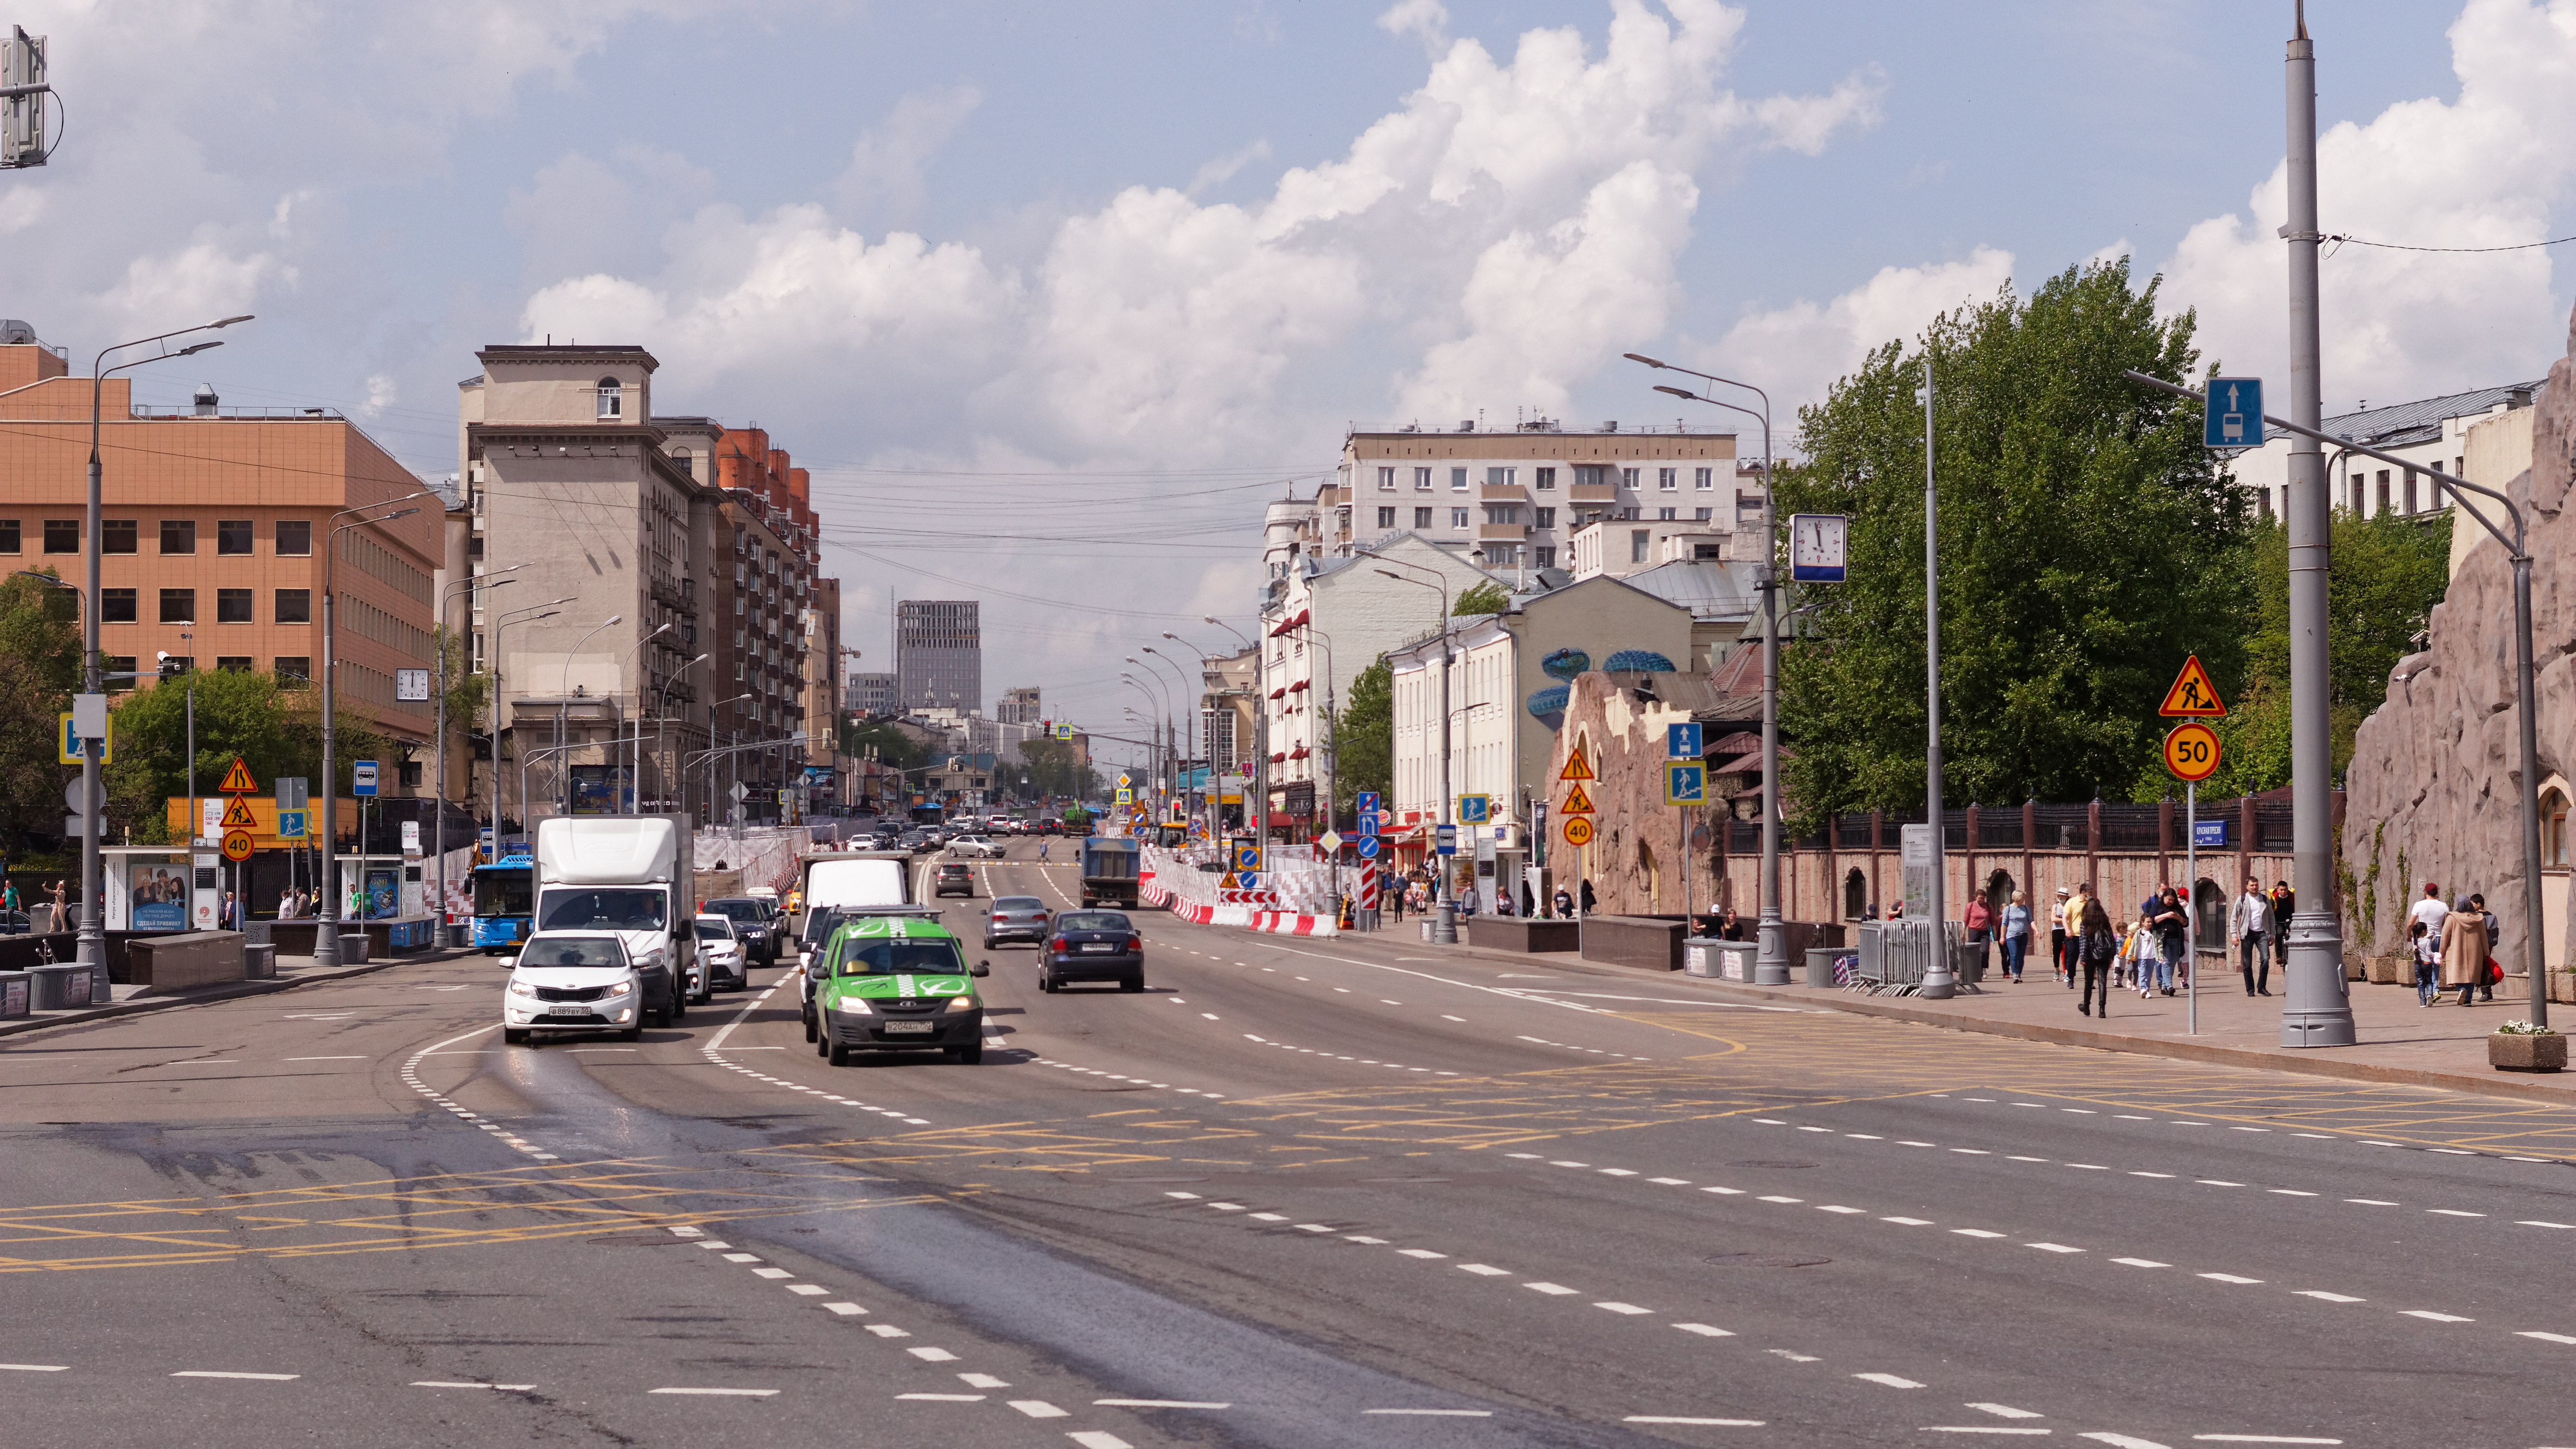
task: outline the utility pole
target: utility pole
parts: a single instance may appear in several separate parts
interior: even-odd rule
[[[1933,360],[1928,344],[1924,356],[1923,384],[1925,473],[1924,495],[1926,580],[1927,748],[1927,811],[1931,836],[1931,873],[1929,885],[1929,960],[1919,993],[1926,999],[1948,999],[1956,993],[1951,959],[1945,948],[1944,888],[1946,871],[1946,837],[1943,802],[1938,587],[1939,562],[1935,457]]]
[[[2288,594],[2292,697],[2293,875],[2297,906],[2288,930],[2281,1043],[2288,1048],[2356,1045],[2333,894],[2330,731],[2328,708],[2328,588],[2330,508],[2321,445],[2313,435],[2295,434],[2287,464]],[[2321,353],[2314,49],[2304,23],[2303,4],[2294,4],[2294,34],[2288,43],[2286,84],[2288,221],[2281,233],[2288,244],[2288,313],[2291,421],[2312,433],[2321,426]]]

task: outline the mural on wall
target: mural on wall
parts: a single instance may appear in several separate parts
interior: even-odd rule
[[[1568,647],[1553,651],[1541,658],[1540,667],[1549,677],[1568,682],[1533,690],[1524,703],[1528,713],[1553,732],[1561,729],[1570,694],[1569,682],[1592,668],[1591,657],[1585,650]],[[1622,649],[1610,654],[1602,668],[1608,672],[1676,672],[1676,667],[1667,656],[1654,650]]]

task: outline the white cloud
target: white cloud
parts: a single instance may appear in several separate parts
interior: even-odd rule
[[[1872,349],[1901,338],[1910,345],[1940,313],[1992,296],[2013,276],[2013,255],[1981,245],[1962,261],[1915,267],[1884,267],[1863,285],[1820,304],[1805,300],[1743,317],[1702,358],[1712,371],[1761,383],[1773,399],[1774,452],[1788,453],[1799,405],[1821,400],[1836,380],[1854,370]]]
[[[982,92],[971,85],[910,94],[899,100],[881,123],[861,133],[853,145],[851,161],[835,185],[842,217],[854,225],[915,223],[927,205],[926,169],[929,161],[982,102]]]

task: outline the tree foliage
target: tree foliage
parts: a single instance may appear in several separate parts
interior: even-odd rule
[[[15,858],[25,853],[29,835],[53,836],[60,831],[65,813],[62,791],[71,769],[60,764],[56,744],[57,721],[78,683],[80,647],[76,596],[62,588],[25,577],[0,578],[0,852]]]
[[[1023,742],[1019,748],[1028,768],[1028,784],[1033,793],[1043,798],[1064,797],[1083,798],[1086,777],[1093,774],[1078,763],[1073,742],[1039,737]]]
[[[1509,593],[1503,586],[1495,581],[1479,581],[1455,597],[1452,615],[1457,617],[1496,614],[1509,609]]]
[[[2181,383],[2195,371],[2194,314],[2158,320],[2155,283],[2133,289],[2125,259],[2055,275],[2024,302],[2010,290],[1936,319],[1913,352],[1891,341],[1799,417],[1803,463],[1782,473],[1778,498],[1787,511],[1851,514],[1849,582],[1810,592],[1817,613],[1808,640],[1782,661],[1782,718],[1797,747],[1784,772],[1801,830],[1836,810],[1921,805],[1925,787],[1923,412],[1918,395],[1927,355],[1934,369],[1946,795],[1954,801],[2123,797],[2153,760],[2157,701],[2186,656],[2197,651],[2224,693],[2242,682],[2248,589],[2242,560],[2245,508],[2200,442],[2199,405],[2125,381],[2124,368]]]
[[[1330,724],[1337,796],[1333,803],[1337,813],[1355,808],[1356,791],[1388,792],[1391,788],[1393,741],[1392,673],[1388,660],[1383,654],[1353,679],[1345,708]]]
[[[873,758],[892,768],[912,769],[926,762],[927,750],[889,721],[875,720],[863,723],[845,724],[841,731],[841,752],[856,758]]]
[[[196,788],[201,798],[214,795],[233,759],[244,759],[263,793],[273,793],[278,777],[304,777],[317,794],[321,789],[320,690],[265,673],[215,669],[194,676]],[[159,680],[119,701],[112,711],[116,757],[105,772],[111,828],[146,844],[170,841],[166,801],[188,794],[188,678]],[[391,741],[364,716],[342,706],[336,716],[336,788],[343,797],[350,793],[353,762],[364,759],[386,761]]]

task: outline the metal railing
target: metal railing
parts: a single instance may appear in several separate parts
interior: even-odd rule
[[[1884,922],[1862,922],[1857,925],[1857,964],[1844,988],[1874,995],[1912,995],[1918,992],[1933,960],[1933,923],[1927,921],[1899,920]],[[1940,940],[1952,954],[1954,974],[1961,983],[1973,985],[1982,972],[1975,964],[1975,953],[1962,950],[1962,927],[1957,921],[1940,922]]]

